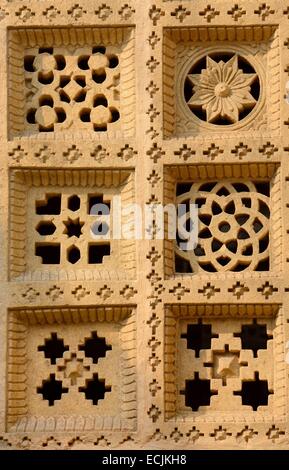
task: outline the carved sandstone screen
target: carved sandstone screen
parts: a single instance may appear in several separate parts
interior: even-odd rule
[[[287,347],[289,334],[289,1],[106,0],[60,1],[0,0],[0,169],[1,175],[0,230],[0,449],[226,449],[289,448],[289,392]],[[184,245],[181,230],[194,228],[196,241],[190,249]],[[180,205],[185,208],[182,227],[172,225],[171,215]],[[159,225],[159,209],[163,208],[163,232]],[[150,221],[138,218],[153,209]]]

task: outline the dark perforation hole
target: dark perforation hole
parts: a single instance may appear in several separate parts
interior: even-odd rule
[[[108,106],[108,102],[105,96],[103,95],[99,95],[95,97],[94,100],[93,106],[95,107],[98,106],[102,106],[106,107]]]
[[[87,400],[91,400],[93,404],[94,405],[98,405],[98,401],[104,399],[105,395],[105,393],[110,392],[111,392],[111,386],[106,386],[105,383],[105,379],[101,380],[98,378],[98,374],[93,374],[93,378],[91,379],[86,380],[86,385],[85,387],[81,387],[80,386],[79,391],[84,393]]]
[[[252,204],[252,202],[250,198],[241,198],[242,203],[245,207],[250,208],[251,208]]]
[[[103,83],[106,79],[106,73],[104,72],[100,73],[96,73],[96,71],[93,71],[92,74],[92,79],[97,83]]]
[[[97,215],[105,215],[109,215],[110,211],[110,202],[104,202],[103,197],[103,195],[99,194],[89,194],[88,197],[88,214]],[[105,214],[102,211],[102,214],[97,214],[95,210],[93,210],[93,206],[97,205],[100,204],[107,206],[106,207],[108,208],[105,210]]]
[[[75,102],[81,102],[85,101],[87,93],[86,90],[81,90],[74,99]]]
[[[55,380],[55,374],[50,374],[50,376],[48,380],[44,380],[41,387],[37,387],[37,393],[42,395],[44,400],[46,400],[49,402],[49,406],[53,406],[55,401],[60,399],[62,398],[62,394],[67,393],[68,393],[68,388],[63,388],[62,386],[62,382],[57,380]]]
[[[258,271],[269,271],[270,267],[269,257],[267,258],[266,259],[259,262],[255,270]]]
[[[210,225],[212,218],[212,216],[211,215],[201,214],[199,216],[199,220],[204,224],[208,226]]]
[[[224,210],[226,213],[230,214],[234,214],[236,210],[236,209],[234,201],[230,201],[232,202],[228,203]]]
[[[204,271],[209,272],[217,272],[217,270],[213,265],[212,263],[203,263],[199,262],[200,266]]]
[[[70,101],[71,101],[69,96],[66,94],[64,90],[59,90],[59,94],[61,101],[68,103],[70,103]]]
[[[45,53],[52,54],[53,54],[53,47],[40,47],[39,50],[39,54]]]
[[[102,222],[95,222],[91,227],[91,231],[94,235],[98,236],[99,235],[105,235],[107,234],[109,230],[109,226],[106,223]]]
[[[186,221],[186,224],[185,222],[184,227],[187,232],[187,233],[191,233],[191,230],[192,232],[194,225],[194,221],[193,223],[192,219],[188,218]]]
[[[217,394],[217,392],[211,391],[210,384],[210,380],[204,379],[199,379],[198,373],[195,373],[195,378],[192,380],[185,380],[185,390],[181,390],[180,394],[185,396],[185,406],[190,407],[194,412],[198,411],[199,407],[204,406],[210,406],[211,396]]]
[[[204,109],[200,107],[200,108],[195,107],[197,108],[193,108],[193,112],[200,120],[205,121],[206,121],[206,113],[205,109]]]
[[[197,205],[199,209],[206,203],[206,199],[204,198],[197,198],[195,201],[196,207]]]
[[[213,252],[217,252],[223,245],[223,243],[216,239],[213,239],[212,242],[211,247],[212,245],[212,250]]]
[[[222,213],[222,209],[219,204],[214,201],[212,204],[212,211],[213,215],[217,215],[221,213]]]
[[[38,233],[42,236],[51,235],[55,232],[56,228],[56,227],[53,222],[49,221],[43,221],[39,223],[36,229]]]
[[[80,207],[80,198],[76,195],[72,195],[74,196],[70,196],[68,200],[68,209],[72,211],[78,211]]]
[[[44,201],[37,200],[36,203],[36,214],[39,215],[56,215],[60,214],[61,208],[61,194],[50,195],[48,193]]]
[[[212,333],[212,325],[208,324],[203,324],[200,322],[196,324],[188,324],[186,333],[181,334],[181,338],[187,340],[187,349],[191,349],[195,351],[196,358],[200,356],[200,350],[211,349],[211,342],[212,338],[216,338],[219,336]]]
[[[237,183],[233,183],[232,185],[236,190],[238,192],[248,192],[250,191],[247,185],[243,183],[239,182]]]
[[[237,337],[241,339],[242,349],[252,350],[256,359],[258,350],[263,349],[267,349],[267,343],[269,339],[272,339],[272,335],[268,335],[266,325],[262,325],[258,324],[256,319],[254,319],[252,324],[248,324],[242,325],[241,329],[241,333],[234,333],[234,337]]]
[[[188,260],[183,259],[183,258],[176,254],[175,255],[175,272],[178,273],[193,273],[193,271],[191,265]]]
[[[38,82],[44,85],[51,84],[53,82],[54,78],[54,74],[52,71],[48,73],[39,72],[38,75]]]
[[[256,73],[253,67],[247,60],[240,56],[238,56],[238,60],[239,68],[243,70],[243,72],[247,74],[247,73],[252,74]]]
[[[218,263],[222,266],[224,267],[232,260],[228,257],[222,256],[218,258],[217,259]]]
[[[117,56],[115,55],[111,55],[109,58],[109,68],[113,68],[112,69],[117,67],[119,63],[119,60]]]
[[[268,233],[265,237],[260,240],[259,241],[259,253],[263,253],[264,252],[268,249],[269,245],[269,237]]]
[[[188,192],[189,192],[192,186],[192,183],[177,183],[176,188],[176,196],[179,196]]]
[[[206,239],[211,238],[212,236],[211,231],[207,228],[202,229],[199,233],[199,238]]]
[[[114,123],[112,122],[117,122],[120,118],[120,114],[118,110],[114,108],[110,108],[111,113],[112,117],[111,122]]]
[[[255,220],[253,222],[253,229],[255,233],[258,233],[261,229],[262,231],[263,225],[259,219],[255,218]]]
[[[40,243],[35,245],[35,255],[42,258],[42,264],[54,265],[55,264],[60,264],[60,244],[58,243]]]
[[[246,381],[247,380],[242,381],[242,391],[234,391],[234,395],[241,396],[242,398],[242,405],[251,406],[254,411],[258,411],[257,410],[259,406],[268,406],[268,396],[273,393],[268,389],[268,380],[259,380],[259,375],[256,371],[254,380]]]
[[[269,219],[270,217],[270,210],[268,206],[268,205],[261,200],[259,200],[259,210],[263,215]]]
[[[25,71],[30,72],[34,72],[35,70],[33,63],[34,63],[35,56],[34,56],[29,55],[24,57],[24,67]]]
[[[60,55],[55,55],[54,57],[56,61],[57,65],[57,70],[64,70],[66,66],[66,61],[64,56]]]
[[[69,76],[61,76],[60,79],[60,85],[59,83],[60,88],[63,88],[70,83],[71,79]]]
[[[51,338],[47,339],[44,340],[44,345],[42,345],[38,347],[38,351],[43,352],[44,352],[45,359],[46,358],[50,359],[51,364],[56,364],[56,359],[58,358],[62,358],[64,353],[64,352],[69,350],[69,347],[64,345],[64,340],[57,337],[57,333],[51,333]]]
[[[197,74],[201,74],[202,70],[205,69],[206,69],[206,57],[204,56],[195,64],[193,66],[190,70],[189,73]]]
[[[250,216],[247,214],[237,214],[239,215],[235,215],[235,218],[239,225],[241,226],[245,224],[249,218]]]
[[[103,261],[103,257],[105,256],[109,256],[111,251],[111,248],[109,243],[100,243],[98,244],[89,244],[88,249],[88,263],[91,264],[101,264]]]
[[[244,271],[248,267],[250,263],[238,262],[232,269],[231,267],[231,271],[236,272],[240,272]]]
[[[89,108],[85,108],[80,111],[80,118],[82,122],[90,122],[90,118],[91,110]]]
[[[87,56],[80,56],[78,59],[78,67],[82,70],[88,70],[89,68],[88,62],[90,57],[91,56],[85,55]]]
[[[107,124],[103,124],[102,126],[96,125],[92,126],[94,127],[94,131],[97,132],[106,132],[107,130]]]
[[[39,106],[46,106],[53,107],[54,105],[54,101],[52,97],[48,95],[44,95],[40,97],[39,98]]]
[[[204,256],[205,255],[205,251],[203,247],[202,246],[198,244],[194,250],[194,252],[195,256],[200,257],[200,256]]]
[[[216,192],[218,193],[215,193],[219,196],[228,196],[230,194],[228,190],[228,189],[223,186]]]
[[[30,109],[27,113],[26,119],[29,124],[35,124],[36,122],[35,118],[36,110],[37,109]]]
[[[241,228],[238,233],[237,238],[240,240],[247,239],[251,238],[250,237],[247,231],[242,228]]]
[[[54,130],[54,125],[52,125],[49,127],[44,127],[39,125],[39,132],[45,132],[45,133],[49,132],[53,132]]]
[[[77,84],[83,88],[86,86],[86,77],[82,76],[77,76],[79,77],[75,77],[74,79]]]
[[[236,240],[232,240],[228,242],[227,241],[226,246],[230,252],[231,251],[233,253],[237,253],[237,250],[238,244]]]
[[[80,257],[80,250],[75,246],[71,246],[67,251],[67,259],[71,264],[75,264],[79,261]]]
[[[213,190],[216,185],[216,182],[212,182],[210,183],[205,183],[200,186],[199,191],[203,191],[210,192]]]
[[[85,357],[88,357],[92,359],[94,364],[97,364],[99,359],[105,357],[107,351],[112,350],[112,346],[107,344],[105,338],[101,337],[98,337],[97,332],[92,332],[90,338],[85,338],[84,345],[79,345],[79,350],[85,352]]]
[[[249,246],[245,246],[247,247],[243,249],[242,254],[242,255],[247,256],[251,256],[253,253],[253,248],[251,244],[247,245]]]
[[[92,54],[98,54],[96,53],[104,54],[106,53],[106,49],[105,46],[99,45],[101,46],[94,46],[92,49]]]
[[[63,108],[55,108],[55,110],[57,117],[57,121],[60,123],[64,122],[66,119],[66,113]]]
[[[261,182],[255,182],[255,185],[258,192],[264,195],[269,197],[270,195],[270,183],[265,181]]]
[[[227,222],[221,222],[219,225],[219,229],[222,233],[226,233],[230,231],[231,227],[229,223]]]
[[[76,220],[67,219],[69,220],[64,222],[65,227],[64,234],[66,234],[69,238],[74,236],[78,238],[82,235],[82,229],[83,223],[80,222],[79,219],[78,217]]]

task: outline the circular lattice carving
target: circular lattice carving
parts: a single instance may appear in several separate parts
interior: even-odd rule
[[[208,123],[218,125],[228,125],[237,123],[249,115],[256,105],[259,99],[260,93],[260,83],[258,75],[252,65],[245,59],[238,54],[226,53],[213,53],[198,60],[190,69],[185,81],[184,90],[185,100],[192,113],[198,118]]]
[[[208,272],[253,270],[266,271],[269,267],[269,225],[270,211],[269,182],[232,182],[223,181],[208,183],[194,183],[189,190],[177,197],[177,204],[198,204],[199,231],[197,247],[192,251],[183,251],[177,246],[177,255],[190,264],[193,272],[203,270]],[[186,216],[188,224],[190,218],[189,211]]]

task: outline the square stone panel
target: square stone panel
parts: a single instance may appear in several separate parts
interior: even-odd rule
[[[165,406],[167,419],[182,419],[202,422],[207,420],[220,422],[237,421],[254,422],[282,418],[285,412],[285,397],[281,387],[285,380],[283,362],[284,331],[282,311],[278,306],[244,305],[240,306],[220,305],[186,305],[168,307],[166,312],[165,327],[165,360],[166,364],[165,379]],[[234,311],[234,318],[230,317]]]
[[[9,124],[10,137],[25,136],[35,136],[40,133],[46,137],[67,133],[72,135],[75,131],[85,130],[95,139],[95,136],[107,138],[123,136],[127,137],[134,134],[135,112],[134,106],[135,96],[133,60],[134,56],[134,33],[133,28],[119,28],[115,31],[109,28],[54,28],[11,30],[9,34]]]
[[[106,429],[133,429],[136,421],[135,318],[132,308],[110,307],[109,308],[55,309],[22,310],[9,312],[8,375],[7,379],[8,400],[7,425],[9,431],[81,430]]]
[[[256,273],[279,271],[281,266],[280,240],[282,227],[280,194],[275,197],[280,187],[280,167],[276,166],[254,165],[233,165],[229,168],[225,165],[216,165],[207,172],[202,165],[178,167],[167,167],[165,171],[165,204],[186,205],[192,204],[198,207],[198,232],[197,243],[194,249],[186,251],[184,238],[177,233],[177,241],[165,240],[165,267],[167,275],[176,274],[206,275],[213,276],[225,272],[234,274],[244,272]],[[187,221],[194,222],[188,208],[186,213]]]
[[[163,95],[164,111],[163,119],[164,127],[164,137],[209,135],[230,136],[235,132],[239,135],[254,131],[256,135],[264,136],[264,133],[272,136],[279,131],[280,109],[279,97],[280,87],[278,76],[280,72],[278,58],[280,54],[279,45],[279,31],[273,26],[225,27],[185,28],[165,28],[164,33],[163,67],[164,97]]]
[[[43,276],[50,275],[58,278],[66,279],[71,271],[83,278],[85,271],[91,280],[94,276],[99,279],[106,277],[108,270],[110,270],[110,277],[118,278],[133,277],[135,268],[135,243],[133,239],[114,239],[113,234],[114,222],[112,223],[114,205],[125,199],[128,204],[134,201],[134,185],[132,172],[115,170],[65,170],[11,170],[10,200],[11,222],[10,255],[10,276],[17,279]],[[108,214],[97,215],[94,210],[97,204],[105,204],[108,208]],[[128,220],[129,216],[120,214],[119,219],[123,225]],[[102,229],[103,233],[101,237],[97,233]],[[109,230],[105,234],[104,226]]]

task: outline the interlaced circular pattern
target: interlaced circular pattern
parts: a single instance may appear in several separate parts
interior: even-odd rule
[[[269,182],[233,182],[221,181],[206,183],[193,183],[190,189],[177,197],[177,204],[193,204],[198,205],[198,244],[193,251],[184,251],[179,248],[181,239],[177,240],[176,254],[191,265],[193,273],[202,270],[209,272],[230,271],[243,271],[247,269],[261,271],[267,271],[269,267],[269,229],[270,207]],[[186,216],[186,227],[190,222],[189,207]]]

